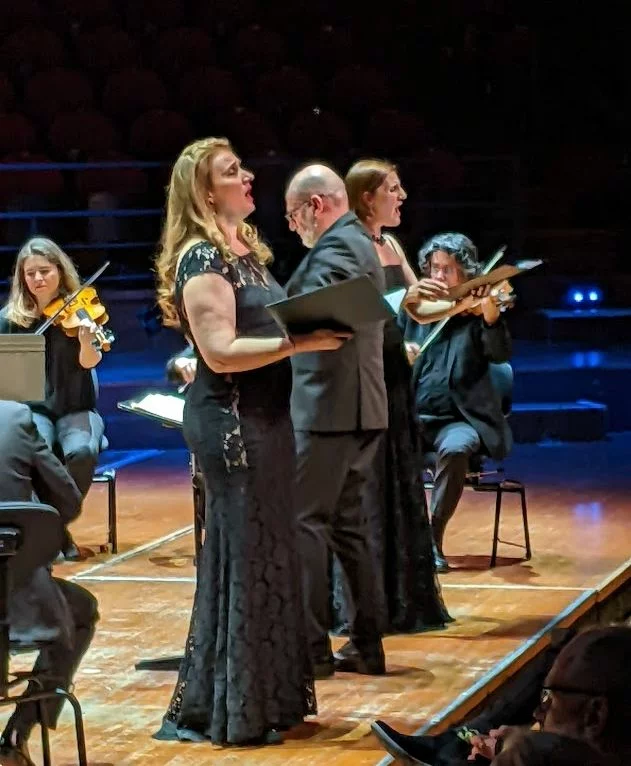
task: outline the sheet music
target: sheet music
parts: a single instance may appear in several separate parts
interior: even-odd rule
[[[131,403],[131,407],[140,411],[144,411],[161,418],[182,424],[183,419],[184,399],[178,396],[158,393],[151,393],[146,395],[140,400]]]
[[[407,288],[401,288],[385,293],[383,297],[393,311],[398,314],[403,300],[407,291]]]

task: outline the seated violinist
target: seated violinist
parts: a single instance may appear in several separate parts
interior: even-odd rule
[[[49,447],[62,457],[83,498],[90,489],[104,431],[104,423],[96,408],[96,392],[92,370],[101,362],[102,354],[95,346],[96,327],[90,319],[81,320],[77,337],[68,337],[62,328],[53,324],[45,331],[46,355],[46,397],[44,401],[29,403],[37,429]],[[33,333],[46,319],[45,310],[54,300],[71,295],[80,285],[80,280],[73,262],[53,241],[39,236],[26,242],[19,252],[15,263],[8,303],[0,312],[0,333]],[[68,531],[62,551],[66,559],[79,559],[80,554]]]
[[[487,286],[433,318],[438,319],[449,314],[451,318],[437,338],[414,362],[413,380],[416,416],[420,425],[424,452],[437,454],[431,505],[431,522],[437,571],[449,570],[443,551],[443,540],[447,524],[454,513],[462,493],[471,456],[481,451],[495,459],[502,459],[510,449],[512,438],[501,409],[500,397],[493,388],[489,373],[489,364],[507,361],[511,354],[511,337],[497,303]],[[435,322],[427,323],[427,302],[435,299],[432,294],[458,285],[481,273],[477,249],[469,238],[459,233],[445,233],[433,237],[424,244],[419,253],[419,266],[426,277],[410,288],[403,304],[407,313],[401,312],[400,321],[406,343],[417,353],[424,340],[435,326]]]

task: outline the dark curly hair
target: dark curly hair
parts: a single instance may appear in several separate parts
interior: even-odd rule
[[[478,251],[472,240],[462,233],[454,232],[446,232],[434,236],[428,239],[419,250],[418,257],[419,267],[424,274],[429,275],[430,271],[430,260],[433,253],[440,250],[445,252],[454,257],[467,279],[474,277],[479,274],[481,267],[478,257]]]

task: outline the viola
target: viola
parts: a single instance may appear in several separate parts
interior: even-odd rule
[[[100,300],[96,290],[92,285],[82,288],[76,296],[68,302],[61,297],[54,300],[44,309],[43,314],[48,318],[53,318],[53,324],[63,330],[68,337],[77,337],[82,323],[87,319],[96,326],[94,346],[99,350],[108,352],[114,339],[114,335],[110,329],[103,327],[110,320],[107,310]]]
[[[61,328],[68,337],[77,337],[82,321],[87,319],[96,326],[96,337],[93,343],[98,350],[109,351],[114,340],[114,335],[111,330],[103,327],[110,319],[106,309],[99,299],[96,291],[92,284],[110,264],[106,262],[82,285],[67,297],[60,297],[54,300],[45,308],[43,313],[48,319],[35,331],[36,335],[43,334],[48,327],[52,324]]]
[[[502,246],[484,267],[480,275],[448,290],[449,300],[426,301],[414,308],[415,320],[421,323],[438,322],[425,339],[419,350],[421,354],[434,342],[454,314],[468,312],[481,315],[483,298],[470,297],[481,287],[491,285],[490,297],[499,305],[501,312],[514,305],[515,298],[512,286],[508,280],[516,275],[527,272],[541,265],[541,260],[520,261],[516,266],[506,265],[495,268],[498,261],[503,257],[506,247]],[[439,315],[444,316],[437,322]]]

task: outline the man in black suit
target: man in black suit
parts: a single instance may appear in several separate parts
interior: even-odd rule
[[[44,682],[44,689],[68,688],[81,659],[91,643],[98,617],[97,602],[89,592],[76,584],[52,577],[49,568],[34,569],[30,577],[10,594],[9,605],[10,634],[12,639],[28,643],[45,640],[48,644],[40,650],[33,672],[44,679],[48,673],[52,678]],[[37,431],[30,408],[17,402],[0,400],[0,501],[29,501],[36,499],[57,509],[64,527],[78,516],[81,508],[82,495],[65,467],[53,454]],[[29,735],[37,720],[36,704],[26,703],[18,707],[9,720],[2,735],[1,744],[5,751],[12,749],[24,752]],[[55,727],[63,702],[55,700],[46,702],[47,718],[50,727]],[[27,691],[33,691],[40,687],[30,684]]]
[[[292,418],[296,434],[298,463],[297,484],[297,509],[308,635],[317,678],[328,677],[337,669],[370,674],[385,673],[385,662],[372,602],[374,590],[362,497],[367,474],[372,468],[378,445],[387,426],[387,403],[383,372],[383,322],[363,324],[338,351],[307,353],[293,356]],[[313,164],[296,173],[286,189],[287,222],[310,250],[285,286],[291,296],[367,274],[381,292],[385,289],[383,272],[369,234],[349,206],[343,180],[331,168]],[[331,552],[336,552],[346,576],[355,610],[350,632],[350,641],[333,657],[328,632],[330,626],[329,565]]]
[[[447,523],[453,515],[462,494],[471,456],[481,451],[498,461],[507,455],[512,443],[511,434],[502,411],[500,396],[492,383],[489,364],[506,362],[511,357],[511,337],[497,304],[489,295],[481,300],[479,315],[464,313],[454,315],[436,340],[415,362],[413,376],[417,419],[421,425],[424,451],[433,453],[437,456],[431,505],[432,527],[437,571],[447,571],[449,567],[443,552],[443,540]],[[432,237],[419,251],[419,267],[429,278],[443,282],[446,287],[453,287],[477,275],[480,269],[476,246],[463,234],[450,232]],[[421,325],[408,316],[404,316],[401,327],[406,341],[421,345],[435,325],[431,324]]]

